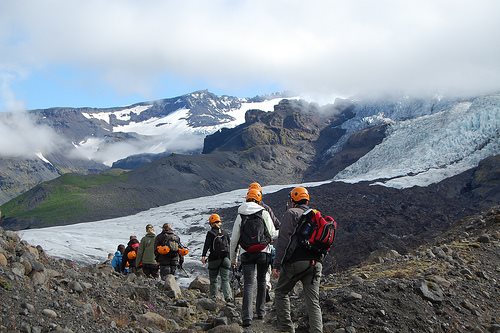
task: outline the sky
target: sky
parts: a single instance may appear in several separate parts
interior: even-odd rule
[[[0,112],[61,106],[76,107],[101,107],[124,106],[143,101],[172,97],[206,88],[215,93],[245,97],[285,90],[289,90],[318,101],[330,101],[331,96],[398,93],[414,95],[472,95],[498,91],[500,86],[500,2],[495,0],[378,0],[319,0],[315,1],[281,0],[215,0],[211,1],[127,0],[55,0],[39,1],[18,0],[0,2]]]

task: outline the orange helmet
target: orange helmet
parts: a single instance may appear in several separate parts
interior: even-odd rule
[[[298,202],[305,199],[309,201],[310,199],[309,194],[306,188],[302,187],[296,187],[290,192],[290,196],[291,198],[294,202]]]
[[[127,257],[129,260],[133,260],[136,259],[137,255],[136,251],[130,251],[129,253],[128,251]]]
[[[184,256],[188,254],[189,252],[188,248],[179,248],[178,251],[179,255]]]
[[[262,192],[262,188],[260,184],[258,182],[254,182],[250,184],[248,188],[249,189],[256,189],[260,191],[261,192]]]
[[[219,215],[217,214],[214,214],[210,215],[209,219],[209,223],[212,224],[217,222],[221,222],[221,219]]]
[[[169,253],[170,251],[170,247],[166,245],[162,245],[164,246],[157,246],[157,252],[162,255],[165,255]]]
[[[262,200],[262,194],[260,190],[253,188],[251,189],[249,189],[246,196],[246,200],[252,199],[258,202],[261,202]]]

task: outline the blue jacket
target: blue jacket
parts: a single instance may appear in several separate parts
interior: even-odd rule
[[[121,252],[120,251],[116,251],[115,253],[112,261],[111,264],[115,271],[120,272],[121,270],[122,257],[123,257]]]

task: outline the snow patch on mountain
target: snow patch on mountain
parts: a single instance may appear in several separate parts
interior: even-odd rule
[[[39,153],[36,153],[36,155],[39,159],[48,164],[52,165],[52,163],[44,157],[42,153],[41,152],[37,152]]]
[[[143,135],[164,135],[171,131],[186,131],[190,128],[185,120],[189,114],[189,109],[180,109],[164,117],[159,118],[157,117],[150,118],[142,122],[131,122],[127,125],[117,126],[113,127],[113,132],[134,132]]]
[[[131,117],[130,118],[130,114],[133,113],[138,115],[143,112],[151,108],[151,105],[141,105],[129,108],[118,111],[110,112],[104,112],[90,113],[82,112],[82,115],[88,119],[95,119],[102,120],[109,124],[110,124],[110,119],[111,115],[115,115],[117,119],[124,121],[129,121]]]
[[[382,142],[356,162],[339,173],[334,179],[348,182],[369,181],[383,179],[378,184],[400,188],[415,186],[425,186],[432,184],[476,166],[486,157],[500,153],[500,96],[488,96],[475,99],[471,102],[456,103],[453,107],[433,114],[420,116],[414,119],[394,122],[387,131],[387,136]]]

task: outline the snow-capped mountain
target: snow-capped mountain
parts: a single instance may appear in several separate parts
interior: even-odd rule
[[[134,154],[173,152],[177,153],[200,152],[203,146],[203,140],[206,135],[213,133],[223,127],[232,128],[244,122],[246,110],[257,109],[264,111],[271,111],[284,97],[278,97],[261,101],[256,101],[251,99],[226,96],[218,96],[207,91],[198,91],[183,96],[157,101],[141,103],[122,108],[81,110],[81,114],[87,119],[98,123],[104,131],[110,132],[99,135],[89,134],[86,138],[78,142],[73,142],[77,152],[88,158],[101,162],[108,166],[118,160]],[[117,136],[118,133],[126,133],[130,136]]]

